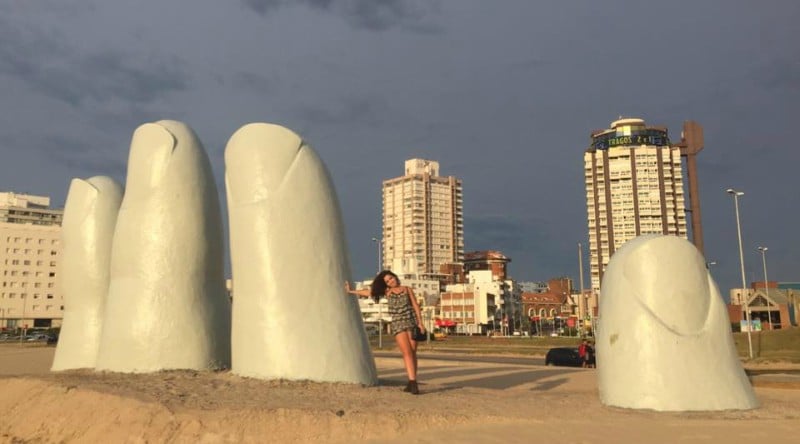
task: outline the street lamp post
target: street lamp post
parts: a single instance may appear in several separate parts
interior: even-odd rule
[[[579,276],[579,281],[580,287],[579,292],[580,296],[578,297],[580,321],[585,322],[587,316],[586,315],[588,307],[588,301],[584,297],[584,277],[583,273],[582,252],[582,245],[580,242],[577,244],[578,248],[578,254]],[[583,333],[583,330],[580,332]]]
[[[373,237],[372,236],[372,241],[376,243],[377,247],[377,273],[380,273],[382,269],[381,252],[381,240],[377,238]]]
[[[771,309],[769,296],[768,281],[767,275],[766,256],[766,252],[769,248],[762,246],[758,246],[757,250],[761,252],[764,275],[764,283],[767,302],[768,320],[769,325],[771,330],[773,330],[773,327],[771,319]]]
[[[729,194],[732,195],[734,199],[739,251],[742,288],[742,292],[747,292],[743,254],[740,218],[739,211],[738,198],[745,193],[730,188],[725,191]],[[749,353],[749,358],[753,360],[753,351],[751,334],[752,324],[752,319],[749,304],[746,295],[744,299],[745,307],[745,312],[747,323],[747,333]]]
[[[378,343],[378,348],[382,350],[382,313],[381,302],[380,297],[376,303],[372,298],[368,305],[373,307],[377,306],[378,320],[379,329],[378,330],[379,334]]]

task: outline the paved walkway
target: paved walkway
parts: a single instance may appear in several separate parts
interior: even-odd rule
[[[515,389],[543,390],[566,384],[573,388],[577,386],[589,389],[596,386],[596,370],[564,367],[547,367],[540,365],[541,358],[506,356],[481,356],[461,354],[420,354],[418,378],[421,384],[443,390],[466,387],[500,390]],[[10,343],[2,343],[0,347],[0,376],[48,374],[55,350],[53,346]],[[757,368],[747,369],[754,387],[800,389],[800,367],[793,366],[785,368]],[[400,354],[396,352],[381,351],[375,353],[381,383],[385,385],[404,385],[407,379]]]

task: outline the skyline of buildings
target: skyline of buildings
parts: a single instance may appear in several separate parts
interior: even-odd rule
[[[390,269],[421,291],[426,306],[430,306],[433,296],[440,295],[437,307],[441,316],[461,319],[464,324],[474,325],[477,331],[496,316],[541,314],[542,308],[521,307],[521,295],[529,292],[508,275],[507,265],[512,260],[496,250],[465,252],[462,181],[454,176],[440,176],[439,161],[414,158],[404,161],[404,175],[382,181],[382,239],[372,239],[378,242],[381,269]],[[693,199],[690,210],[686,208],[683,157],[690,163],[702,148],[702,127],[692,122],[685,123],[680,143],[671,143],[666,127],[649,126],[641,118],[621,118],[610,123],[610,128],[591,132],[591,145],[584,151],[584,181],[586,196],[591,291],[572,301],[553,299],[549,304],[560,303],[562,307],[575,307],[581,320],[596,314],[596,299],[609,258],[626,242],[642,234],[670,234],[685,238],[689,235],[687,220],[691,216],[693,240],[702,254],[702,229],[699,216],[699,201]],[[31,326],[56,326],[63,310],[63,300],[55,278],[60,246],[60,226],[63,210],[49,209],[50,197],[0,191],[0,273],[3,279],[0,295],[0,327]],[[689,187],[697,191],[696,172]],[[49,246],[53,248],[31,248],[27,244]],[[731,302],[741,304],[742,300],[731,297]],[[545,310],[549,316],[554,312],[552,307]]]

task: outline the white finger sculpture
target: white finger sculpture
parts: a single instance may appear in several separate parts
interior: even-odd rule
[[[628,242],[612,256],[604,275],[599,300],[599,321],[597,343],[597,361],[600,401],[608,406],[665,411],[751,409],[759,406],[735,349],[726,307],[701,255],[691,243],[675,236],[645,235]]]
[[[225,151],[226,175],[233,285],[232,369],[235,374],[266,379],[286,379],[373,384],[377,383],[377,373],[355,298],[345,295],[342,284],[350,278],[343,225],[338,202],[329,174],[317,155],[297,134],[280,126],[255,122],[241,128],[230,138]]]
[[[64,300],[64,314],[57,347],[51,369],[55,371],[84,368],[94,368],[97,360],[106,297],[108,292],[111,248],[116,221],[123,194],[122,186],[111,178],[104,176],[96,176],[86,180],[72,179],[65,206],[61,234],[61,257],[58,275]]]
[[[150,372],[165,369],[210,369],[230,366],[230,304],[226,294],[224,279],[221,216],[216,187],[207,155],[194,132],[184,123],[166,120],[139,126],[132,136],[125,195],[119,213],[112,250],[110,284],[97,369],[124,372]]]

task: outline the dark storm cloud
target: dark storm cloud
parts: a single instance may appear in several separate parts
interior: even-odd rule
[[[190,83],[180,61],[173,57],[161,60],[155,57],[144,57],[116,50],[97,50],[91,53],[84,54],[64,44],[59,36],[46,32],[40,32],[30,27],[24,29],[0,18],[0,73],[20,78],[34,90],[78,108],[90,101],[94,103],[105,103],[117,100],[126,103],[144,103],[151,102],[163,95],[172,92],[185,90]]]
[[[298,112],[298,117],[304,122],[313,126],[322,125],[351,124],[361,124],[378,125],[381,121],[379,109],[383,108],[379,99],[365,96],[348,96],[337,102],[333,103],[329,107],[313,106],[302,107]]]
[[[275,11],[281,7],[300,3],[312,8],[341,16],[350,24],[357,28],[373,31],[382,31],[396,27],[421,32],[435,32],[438,28],[425,20],[438,10],[435,2],[419,0],[301,0],[294,1],[286,0],[243,0],[245,5],[261,15],[266,15]]]
[[[110,176],[123,183],[126,175],[126,168],[127,158],[121,150],[106,149],[98,148],[85,141],[66,136],[57,135],[45,137],[41,144],[32,147],[38,150],[55,161],[76,171],[82,172],[85,177],[100,175]]]
[[[577,270],[577,252],[570,256],[570,252],[576,251],[577,245],[572,238],[563,235],[563,230],[550,221],[538,218],[524,219],[514,215],[515,211],[509,211],[509,215],[473,216],[465,216],[466,251],[499,250],[512,260],[510,267],[511,276],[522,277],[536,276],[542,279],[563,274],[565,270]],[[537,260],[533,262],[525,259],[531,256],[536,256]],[[559,252],[554,254],[548,252]]]
[[[765,84],[768,88],[778,90],[782,92],[800,92],[800,59],[795,58],[793,59],[780,59],[774,60],[759,73]]]
[[[268,94],[272,92],[270,86],[272,82],[265,76],[261,74],[246,72],[239,72],[231,75],[230,83],[235,87],[246,91],[250,91],[261,94]]]
[[[526,234],[530,229],[528,223],[521,221],[515,221],[506,216],[477,216],[465,216],[465,230],[470,231],[469,245],[464,245],[468,251],[488,249],[499,249],[506,250],[510,248],[518,246],[520,241],[527,238]]]

